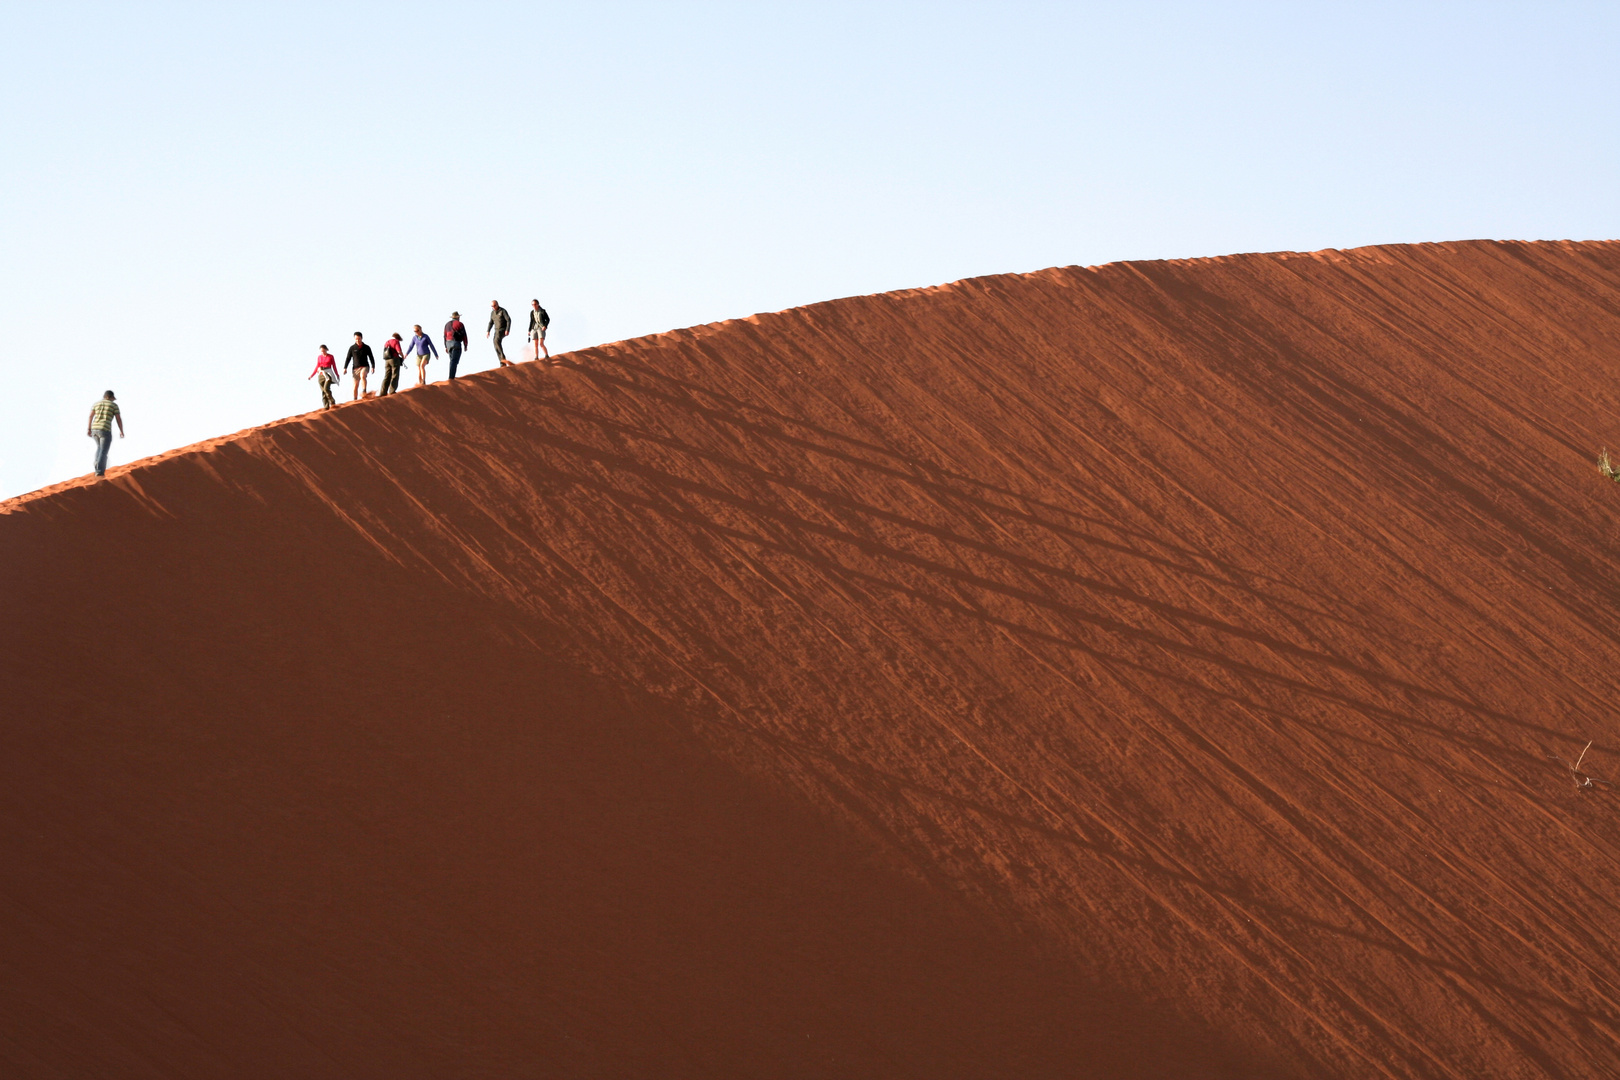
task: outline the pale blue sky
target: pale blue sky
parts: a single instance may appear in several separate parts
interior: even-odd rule
[[[564,349],[841,296],[1056,265],[1476,237],[1544,239],[1620,237],[1620,7],[1610,4],[889,4],[157,4],[0,3],[0,320],[8,331],[0,412],[0,498],[89,471],[84,416],[104,388],[117,390],[132,436],[113,445],[115,464],[312,408],[319,393],[305,378],[320,342],[340,353],[357,327],[374,343],[419,321],[435,332],[455,307],[477,332],[471,370],[492,366],[482,335],[489,299],[499,298],[519,321],[535,295],[553,312],[553,345]]]

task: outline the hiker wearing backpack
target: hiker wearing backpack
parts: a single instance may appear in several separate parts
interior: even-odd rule
[[[492,300],[490,317],[486,333],[486,339],[492,339],[495,351],[501,366],[513,366],[504,355],[503,340],[510,333],[512,322],[509,314],[498,302]]]
[[[323,411],[333,408],[336,404],[331,388],[340,380],[335,358],[329,352],[327,346],[323,344],[316,359],[316,367],[308,378],[318,378],[318,384],[321,391],[323,403]]]
[[[444,325],[443,338],[449,371],[448,376],[453,381],[457,376],[457,367],[463,351],[468,345],[468,338],[465,326],[460,320],[459,312],[453,311],[450,320]]]
[[[437,350],[431,340],[423,331],[422,326],[418,324],[413,327],[414,333],[407,350],[408,355],[415,355],[418,371],[418,380],[416,385],[420,387],[426,385],[427,379],[426,375],[427,365],[431,357],[437,357]]]
[[[400,370],[405,360],[405,352],[402,343],[402,335],[396,332],[384,343],[383,350],[384,372],[379,397],[398,392]]]
[[[353,335],[354,343],[348,350],[344,364],[345,373],[349,370],[352,362],[354,375],[354,400],[358,400],[366,390],[370,370],[375,364],[374,354],[369,345],[364,343],[362,333],[357,331]]]
[[[550,361],[549,351],[545,343],[547,327],[549,326],[549,315],[536,298],[532,303],[529,325],[529,339],[535,343],[535,358],[538,359],[542,354]]]

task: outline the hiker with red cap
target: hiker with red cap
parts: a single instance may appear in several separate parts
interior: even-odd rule
[[[398,391],[400,370],[405,359],[402,335],[396,332],[384,343],[383,350],[384,372],[382,386],[379,397]]]

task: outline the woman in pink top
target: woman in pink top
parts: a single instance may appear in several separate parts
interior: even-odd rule
[[[339,380],[339,374],[334,357],[329,352],[327,346],[323,344],[317,357],[315,369],[308,378],[320,377],[318,383],[322,393],[323,411],[334,407],[335,402],[331,387]]]

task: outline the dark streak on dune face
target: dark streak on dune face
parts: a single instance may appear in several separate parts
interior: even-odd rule
[[[1620,244],[1471,243],[1054,270],[826,304],[614,345],[269,426],[0,505],[0,866],[0,1072],[28,1076],[641,1076],[1552,1077],[1620,1075],[1620,803],[1577,791],[1556,761],[1595,738],[1586,769],[1620,773],[1615,701],[1620,493],[1591,467],[1598,446],[1620,443]]]

